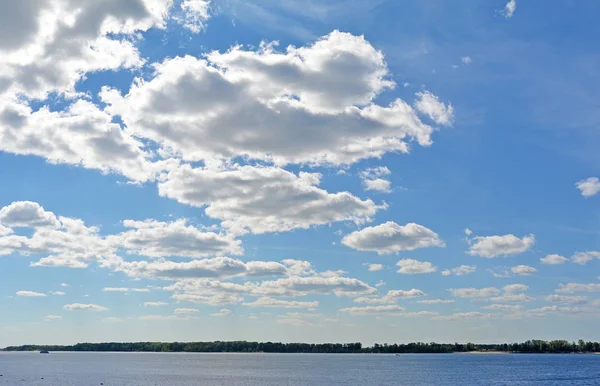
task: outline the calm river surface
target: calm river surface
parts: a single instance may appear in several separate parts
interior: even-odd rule
[[[600,355],[509,355],[445,354],[373,355],[305,354],[259,354],[115,353],[53,353],[46,355],[35,353],[0,353],[0,385],[31,385],[64,386],[98,385],[102,382],[105,386],[190,385],[298,386],[303,385],[530,385],[600,385]]]

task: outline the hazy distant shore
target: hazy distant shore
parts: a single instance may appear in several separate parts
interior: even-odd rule
[[[27,345],[7,347],[1,351],[42,351],[57,352],[61,351],[80,352],[172,352],[229,353],[332,353],[399,354],[422,353],[460,353],[483,354],[534,353],[600,353],[600,343],[580,340],[576,342],[569,342],[565,340],[544,341],[540,340],[530,340],[522,343],[484,344],[464,343],[423,343],[393,344],[375,344],[371,346],[364,346],[360,343],[324,343],[320,344],[302,343],[258,342],[237,341],[191,342],[143,342],[121,343],[116,342],[104,343],[79,343],[75,345]]]

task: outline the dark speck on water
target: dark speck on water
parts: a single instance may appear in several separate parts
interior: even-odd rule
[[[230,386],[235,385],[258,386],[353,385],[449,385],[541,385],[545,386],[564,385],[600,385],[600,355],[551,355],[521,354],[507,355],[419,354],[393,355],[345,354],[232,354],[226,353],[204,354],[178,353],[77,353],[57,352],[49,357],[22,353],[0,353],[0,370],[3,376],[0,380],[0,385],[65,386],[105,385],[134,386],[164,386],[177,385]]]

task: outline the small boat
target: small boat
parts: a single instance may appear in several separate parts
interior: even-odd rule
[[[49,351],[45,350],[41,350],[40,353],[41,354],[49,354]]]

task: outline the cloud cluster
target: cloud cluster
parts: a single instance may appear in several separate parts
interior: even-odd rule
[[[590,197],[594,196],[600,192],[600,180],[596,177],[591,177],[585,180],[582,180],[576,183],[576,187],[580,190],[583,197]]]
[[[522,253],[530,249],[535,243],[535,239],[534,235],[530,235],[519,238],[511,234],[499,236],[476,236],[471,239],[469,239],[470,247],[467,254],[488,258],[503,257]]]
[[[376,226],[364,228],[360,231],[356,231],[347,235],[342,239],[342,243],[351,248],[362,251],[373,251],[379,254],[385,254],[396,253],[402,251],[410,251],[418,248],[435,247],[443,247],[446,245],[435,232],[421,225],[414,223],[409,223],[404,226],[399,225],[390,221],[383,224]]]
[[[359,174],[364,186],[366,191],[377,191],[387,193],[391,193],[391,182],[388,180],[382,177],[390,175],[391,171],[387,167],[383,166],[384,167],[371,168],[367,169]]]

